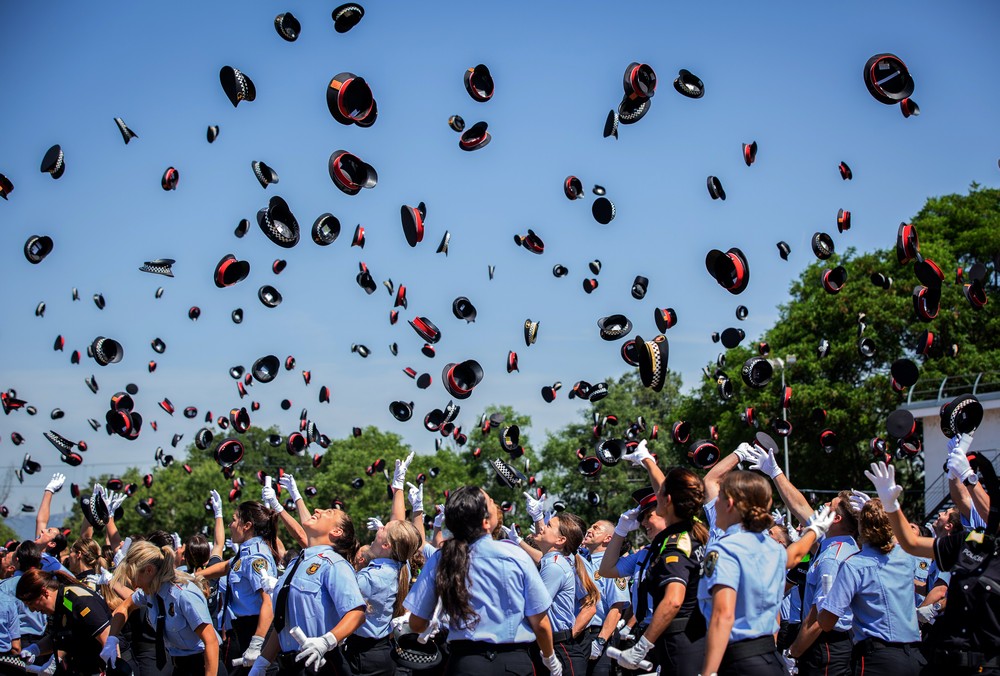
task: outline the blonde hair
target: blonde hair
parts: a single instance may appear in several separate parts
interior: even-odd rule
[[[775,524],[769,511],[771,506],[771,491],[770,484],[762,475],[747,471],[731,471],[721,482],[719,490],[721,496],[727,499],[731,499],[736,510],[741,516],[741,521],[746,531],[759,533],[767,530]]]
[[[891,525],[880,500],[876,498],[866,502],[859,514],[858,524],[859,528],[859,535],[862,542],[870,545],[884,554],[888,554],[895,546],[893,532]]]
[[[98,571],[109,568],[108,561],[104,558],[101,545],[94,539],[86,537],[81,537],[76,540],[71,547],[71,551],[78,555],[83,563],[89,568]]]
[[[393,612],[393,617],[401,616],[404,612],[403,602],[409,591],[411,580],[411,563],[420,550],[420,535],[415,526],[408,521],[394,520],[385,525],[385,537],[391,551],[391,559],[401,563],[397,580],[397,589]]]
[[[174,550],[168,546],[159,547],[148,541],[139,541],[131,545],[124,559],[114,572],[106,598],[109,607],[115,608],[124,600],[118,589],[134,589],[138,573],[149,565],[155,567],[156,572],[150,584],[149,594],[156,594],[164,583],[175,583],[183,585],[193,581],[207,598],[209,594],[209,588],[203,577],[182,572],[176,568],[176,558]]]

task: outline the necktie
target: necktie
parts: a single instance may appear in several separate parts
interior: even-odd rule
[[[232,596],[232,591],[233,587],[230,574],[232,567],[231,563],[227,568],[227,572],[226,579],[227,583],[223,603],[222,610],[218,617],[219,623],[218,630],[222,632],[225,628],[225,624],[228,610]],[[238,561],[239,552],[236,556]]]
[[[275,631],[279,632],[285,627],[286,614],[289,590],[289,585],[295,574],[298,568],[305,556],[300,554],[283,583],[277,594],[273,624]]]
[[[157,605],[157,617],[155,631],[155,656],[156,664],[158,669],[163,669],[166,664],[166,654],[164,638],[165,638],[165,624],[166,614],[163,600],[157,593],[156,597]]]

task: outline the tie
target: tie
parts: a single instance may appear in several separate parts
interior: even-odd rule
[[[275,631],[279,632],[285,627],[286,614],[289,590],[289,585],[302,561],[306,557],[300,554],[283,583],[277,594],[273,624]]]
[[[166,654],[164,638],[165,636],[165,622],[166,614],[163,600],[157,593],[156,597],[157,605],[157,617],[155,631],[155,656],[156,664],[158,669],[163,669],[166,664]]]
[[[227,572],[226,579],[227,583],[223,603],[222,610],[219,616],[219,626],[217,627],[219,631],[223,631],[225,627],[225,623],[228,609],[232,596],[232,589],[233,587],[230,575],[232,565],[227,566]]]

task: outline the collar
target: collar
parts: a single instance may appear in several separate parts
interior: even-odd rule
[[[301,552],[300,556],[306,558],[319,555],[333,550],[332,545],[327,545],[316,545],[308,547]]]
[[[742,523],[736,523],[726,528],[724,532],[724,536],[728,536],[737,533],[744,532],[745,530]]]
[[[260,536],[256,536],[247,540],[240,545],[239,552],[241,554],[245,551],[249,551],[249,546],[257,544],[261,544],[263,541]]]
[[[393,567],[399,569],[402,565],[400,562],[390,558],[384,557],[373,559],[371,563],[380,565]]]
[[[823,552],[827,549],[835,544],[842,544],[846,543],[855,544],[854,537],[847,535],[843,535],[824,538],[819,547],[819,553]]]

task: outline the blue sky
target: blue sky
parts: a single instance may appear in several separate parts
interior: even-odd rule
[[[643,336],[654,334],[653,308],[675,307],[680,323],[669,332],[671,365],[690,387],[718,350],[708,336],[736,324],[735,307],[742,302],[751,312],[742,325],[751,340],[771,325],[792,281],[810,260],[808,240],[817,229],[832,233],[838,250],[890,247],[899,222],[913,217],[928,196],[964,191],[972,180],[994,187],[1000,179],[995,126],[1000,94],[990,79],[1000,59],[996,3],[771,3],[632,3],[626,9],[595,2],[457,6],[452,3],[367,3],[364,20],[346,35],[333,32],[330,3],[292,2],[5,4],[0,9],[0,57],[5,65],[0,168],[15,184],[10,200],[0,203],[0,267],[6,274],[0,305],[0,389],[14,388],[40,410],[0,418],[4,461],[16,467],[27,449],[44,468],[11,491],[9,507],[36,501],[51,471],[66,471],[71,481],[132,465],[151,466],[154,451],[180,432],[188,444],[207,409],[218,415],[242,404],[227,369],[270,353],[296,356],[297,368],[250,392],[262,405],[252,422],[294,430],[301,407],[333,438],[370,423],[399,433],[418,451],[433,447],[417,418],[448,401],[440,373],[447,362],[477,358],[487,373],[459,418],[467,429],[489,405],[504,403],[533,416],[535,443],[579,415],[566,393],[575,380],[595,381],[624,372],[618,344],[600,340],[595,322],[604,315],[624,312]],[[883,50],[901,56],[914,76],[921,116],[908,119],[869,96],[860,75],[867,57]],[[621,99],[621,74],[631,61],[648,62],[660,78],[650,112],[615,140],[601,138],[604,117]],[[341,126],[324,104],[327,82],[343,70],[368,79],[379,105],[379,120],[369,129]],[[91,431],[86,418],[102,419],[111,395],[131,382],[138,384],[137,409],[160,425],[132,443]],[[305,232],[293,250],[278,249],[257,229],[253,216],[275,193],[287,199]],[[709,277],[702,262],[708,249],[743,248],[753,273],[748,291],[733,298]],[[328,179],[327,158],[343,147],[377,167],[378,187],[346,196]],[[494,141],[480,152],[464,153],[446,122],[453,115],[488,122]],[[256,84],[258,100],[232,108],[217,77],[224,64],[246,71]],[[68,361],[100,334],[124,343],[125,360],[109,367]],[[49,428],[91,446],[81,468],[66,467],[41,434]],[[227,252],[252,262],[250,278],[233,288],[216,289],[212,269]],[[489,103],[474,103],[461,84],[464,69],[486,62],[497,83]],[[398,207],[427,203],[426,237],[414,250],[406,246]],[[340,240],[323,249],[309,241],[307,230],[321,212],[335,213],[344,227]],[[421,341],[405,322],[418,314],[431,318],[444,334],[433,360],[420,355]],[[618,214],[608,227],[590,217],[593,184],[605,185]],[[37,267],[26,262],[21,247],[31,234],[50,234],[54,252]],[[37,170],[45,149],[57,142],[65,150],[67,170],[58,182]],[[704,99],[683,99],[670,85],[681,67],[705,81]],[[387,278],[407,286],[409,305],[395,327],[387,322],[393,299],[380,284]],[[304,25],[299,41],[288,44],[275,34],[273,18],[291,10]],[[546,241],[542,257],[516,247],[511,237],[532,228]],[[174,280],[137,271],[144,260],[176,258]],[[280,183],[262,191],[249,167],[260,159],[278,171]],[[402,425],[387,413],[392,399],[414,400],[418,416]],[[474,325],[452,317],[452,300],[467,295],[479,310]],[[570,173],[582,178],[589,195],[573,203],[562,196],[562,181]],[[369,297],[354,282],[359,260],[367,263],[380,287]],[[273,284],[285,295],[282,306],[267,310],[255,297],[262,284]],[[598,290],[587,296],[581,287],[590,260],[602,260]],[[407,365],[433,376],[434,385],[422,392],[401,372]],[[525,348],[521,328],[526,317],[542,322],[537,344]],[[704,185],[708,174],[720,177],[729,199],[712,202]],[[651,279],[646,300],[634,301],[628,292],[637,273]],[[181,171],[178,190],[164,193],[159,179],[169,165]],[[851,209],[854,228],[841,236],[835,231],[837,209]],[[112,119],[118,115],[140,136],[125,147]],[[566,387],[553,404],[544,404],[539,389],[560,380]],[[741,142],[760,145],[755,166],[743,165]],[[503,367],[510,348],[520,354],[521,372],[508,375]],[[348,246],[357,223],[367,228],[365,250]],[[247,237],[236,240],[232,231],[242,217],[254,223]],[[445,229],[453,233],[448,257],[434,252]],[[178,407],[172,419],[155,405],[165,396]],[[842,182],[836,166],[848,161],[855,180]],[[777,256],[778,239],[793,247],[788,263]],[[204,139],[209,124],[222,127],[214,145]],[[366,360],[349,351],[355,342],[372,349]],[[201,411],[195,422],[179,415],[188,404]],[[330,405],[317,402],[323,384],[333,391]],[[276,257],[289,262],[278,277],[269,268]],[[228,317],[241,306],[247,319],[237,327]],[[96,396],[83,383],[93,373],[101,388]],[[158,336],[168,347],[160,356],[148,344]],[[550,274],[557,262],[571,271],[560,280]],[[58,334],[66,336],[66,352],[51,350]],[[56,497],[57,512],[70,504],[67,490]],[[89,299],[96,292],[108,301],[102,312]],[[192,304],[203,310],[197,323],[186,318]],[[28,439],[20,448],[9,441],[14,430]],[[39,300],[48,305],[44,319],[33,316]],[[55,406],[67,413],[61,421],[48,419]]]

